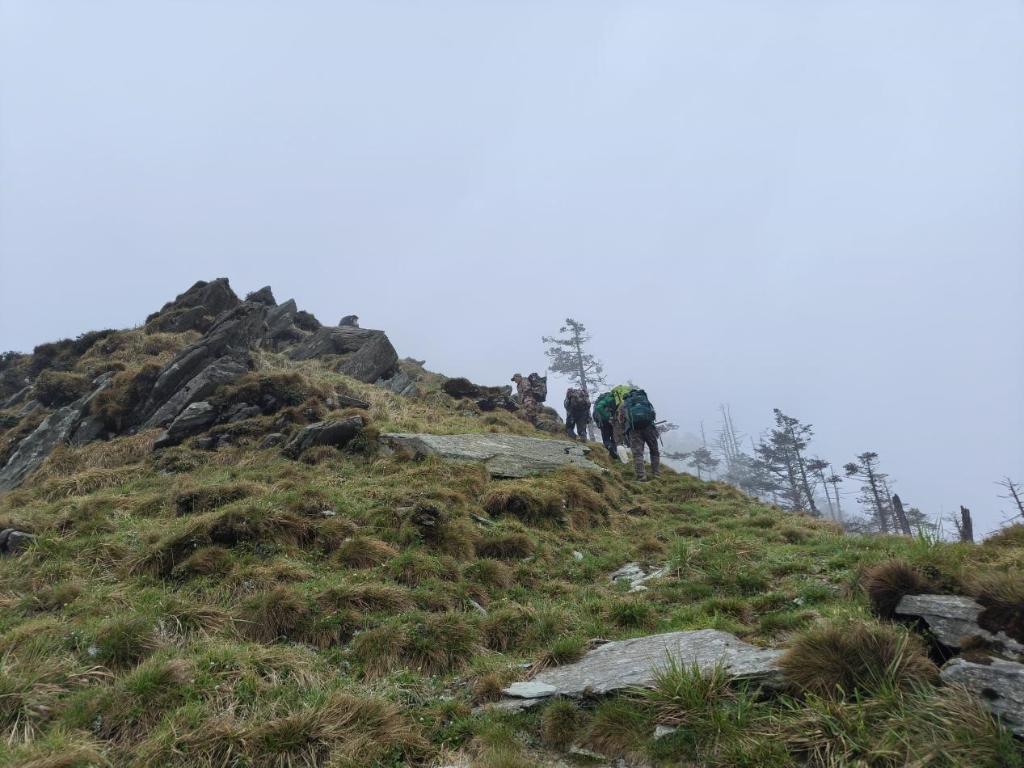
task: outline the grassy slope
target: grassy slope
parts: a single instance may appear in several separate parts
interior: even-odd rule
[[[525,481],[492,481],[477,467],[376,455],[368,442],[347,453],[317,448],[296,462],[253,446],[270,427],[264,416],[240,446],[209,454],[183,446],[151,455],[154,432],[57,452],[25,487],[0,499],[0,524],[12,523],[40,534],[36,544],[21,557],[0,559],[0,737],[0,766],[430,765],[440,760],[469,760],[490,768],[551,764],[571,742],[657,764],[744,765],[903,765],[912,757],[928,765],[1012,765],[1020,756],[1010,740],[964,694],[924,682],[910,686],[899,664],[843,694],[800,692],[767,700],[674,669],[652,695],[623,696],[582,708],[564,701],[524,715],[470,714],[528,666],[576,659],[591,638],[614,639],[660,631],[714,627],[759,644],[787,645],[837,625],[841,636],[854,636],[861,621],[890,640],[904,636],[872,620],[857,579],[870,564],[901,557],[951,588],[980,570],[1020,569],[1024,547],[1008,545],[965,546],[895,538],[846,537],[830,525],[763,506],[722,485],[670,473],[658,482],[637,486],[619,466],[601,478],[572,471]],[[532,430],[508,414],[482,415],[434,390],[418,401],[405,400],[330,373],[327,366],[265,356],[264,372],[299,371],[312,391],[339,389],[369,397],[372,428],[443,432]],[[629,560],[672,565],[672,574],[636,596],[608,583],[606,574]],[[654,742],[655,723],[684,725],[674,736]],[[154,356],[165,359],[175,344],[166,342]],[[470,515],[494,517],[495,526],[482,525]],[[134,364],[145,351],[133,340]]]

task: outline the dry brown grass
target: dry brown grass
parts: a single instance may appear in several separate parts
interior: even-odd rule
[[[885,618],[892,618],[895,614],[898,603],[906,595],[922,594],[930,591],[930,581],[918,570],[903,560],[890,560],[871,566],[865,570],[860,580],[863,589],[867,595],[873,609],[877,614]]]
[[[869,693],[887,687],[908,687],[936,681],[937,669],[927,655],[922,640],[899,627],[865,622],[824,623],[799,635],[779,662],[785,679],[797,691],[828,697],[865,692]]]

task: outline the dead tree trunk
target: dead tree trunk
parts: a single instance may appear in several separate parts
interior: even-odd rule
[[[962,505],[960,507],[960,515],[959,519],[954,517],[954,523],[957,529],[959,541],[967,543],[974,543],[973,530],[973,523],[971,518],[971,514],[969,509]]]
[[[898,494],[893,494],[891,501],[895,520],[902,533],[906,535],[912,535],[912,531],[903,507],[902,502]]]

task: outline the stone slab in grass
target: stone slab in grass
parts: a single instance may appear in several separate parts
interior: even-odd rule
[[[950,648],[957,649],[961,647],[962,639],[970,637],[980,637],[988,641],[1000,644],[1007,650],[1016,653],[1024,653],[1024,646],[1002,632],[994,634],[980,627],[977,622],[983,607],[969,597],[953,595],[925,595],[905,595],[897,605],[896,615],[913,617],[922,619],[940,643]]]
[[[977,696],[993,714],[997,716],[1019,737],[1024,737],[1024,665],[1014,662],[994,658],[985,663],[976,663],[960,658],[955,658],[946,664],[940,674],[944,682],[961,684]]]
[[[606,643],[588,652],[579,662],[547,669],[534,676],[528,689],[521,682],[502,691],[509,696],[516,697],[522,689],[536,696],[536,691],[549,691],[548,695],[575,697],[604,694],[625,689],[653,687],[659,671],[667,667],[670,657],[685,668],[694,664],[708,672],[720,663],[733,678],[776,684],[782,682],[778,663],[783,651],[757,647],[741,641],[729,633],[710,629],[673,632]]]
[[[476,434],[442,435],[407,433],[389,433],[381,435],[381,441],[391,449],[402,448],[420,456],[436,456],[449,460],[484,464],[491,476],[498,478],[519,478],[572,466],[591,471],[600,472],[602,468],[587,458],[588,448],[577,443],[565,441],[503,434]]]

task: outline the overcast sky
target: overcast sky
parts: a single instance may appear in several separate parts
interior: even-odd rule
[[[983,532],[998,524],[1003,509],[994,481],[1006,473],[1024,482],[1024,8],[1020,0],[792,0],[624,2],[259,2],[255,0],[104,1],[0,0],[0,348],[22,349],[92,329],[133,325],[196,280],[227,276],[240,295],[267,284],[330,324],[349,312],[387,331],[401,354],[425,359],[432,369],[493,384],[546,365],[540,340],[570,315],[586,322],[613,381],[629,378],[647,388],[661,415],[695,433],[702,418],[713,432],[718,402],[730,402],[739,428],[756,437],[777,406],[816,427],[814,451],[840,465],[864,450],[876,450],[905,502],[935,514],[970,505]]]

